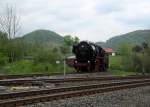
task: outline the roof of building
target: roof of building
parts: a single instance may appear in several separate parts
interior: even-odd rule
[[[105,52],[109,53],[113,53],[115,51],[111,48],[104,48]]]

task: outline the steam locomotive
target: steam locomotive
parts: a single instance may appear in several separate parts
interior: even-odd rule
[[[79,71],[84,72],[89,72],[106,71],[108,67],[108,55],[104,50],[103,48],[93,43],[85,41],[81,41],[81,42],[74,45],[73,44],[72,51],[75,56],[76,57],[68,58],[67,57],[67,61],[66,61],[69,66],[74,67],[79,73]]]

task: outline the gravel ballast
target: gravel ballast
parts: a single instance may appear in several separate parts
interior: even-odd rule
[[[147,87],[142,87],[130,89],[121,90],[107,93],[94,94],[94,95],[80,97],[70,98],[62,100],[55,101],[49,102],[41,103],[25,106],[26,107],[150,107],[150,86],[145,86]]]

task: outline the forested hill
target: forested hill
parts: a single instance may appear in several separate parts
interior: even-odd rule
[[[43,45],[48,44],[50,44],[48,43],[53,44],[59,44],[63,43],[63,37],[56,33],[52,31],[46,30],[37,30],[32,32],[31,32],[25,35],[21,38],[22,40],[28,43],[32,43],[45,44]]]
[[[121,35],[117,36],[116,36],[112,38],[111,38],[104,43],[105,42],[97,42],[97,44],[102,46],[103,47],[108,47],[112,48],[116,50],[120,44],[125,43],[130,43],[134,45],[138,44],[138,45],[144,42],[147,42],[148,38],[150,38],[150,30],[139,30],[131,32]]]
[[[131,32],[121,35],[117,36],[116,36],[107,40],[106,42],[97,42],[97,44],[103,47],[107,47],[112,48],[116,50],[117,50],[118,46],[123,43],[129,43],[134,45],[136,44],[140,44],[147,41],[150,36],[150,30],[139,30]],[[21,39],[25,42],[30,43],[34,43],[44,45],[55,44],[57,45],[63,43],[63,39],[65,39],[60,35],[52,31],[48,30],[37,30],[32,32],[31,32],[27,34],[20,38]]]

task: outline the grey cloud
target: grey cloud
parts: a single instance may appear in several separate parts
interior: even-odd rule
[[[82,39],[88,39],[94,41],[103,41],[115,35],[123,33],[141,28],[140,22],[143,25],[142,28],[146,28],[146,22],[142,21],[144,17],[149,17],[145,14],[144,13],[143,18],[138,18],[141,20],[136,20],[132,17],[133,11],[128,11],[133,5],[134,7],[133,1],[136,2],[136,0],[131,1],[123,0],[122,1],[118,0],[54,0],[6,0],[4,1],[0,0],[0,4],[3,4],[3,6],[7,3],[9,3],[16,6],[18,10],[18,11],[22,18],[23,34],[27,33],[36,29],[46,29],[53,30],[63,35],[68,34],[70,34],[78,36]],[[142,3],[147,0],[144,0],[142,2],[138,0],[141,4]],[[132,24],[131,21],[136,21]]]
[[[98,12],[105,14],[114,13],[122,10],[122,0],[107,0],[105,1],[104,2],[104,3],[97,4],[96,8],[95,6],[97,12],[100,13]]]

